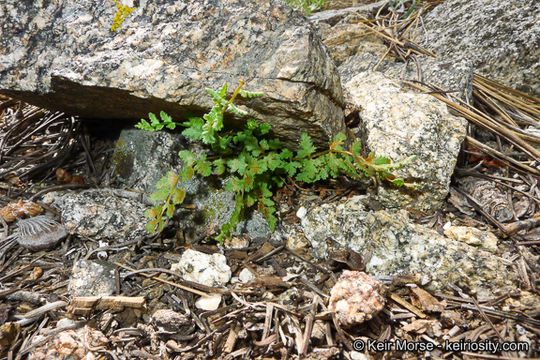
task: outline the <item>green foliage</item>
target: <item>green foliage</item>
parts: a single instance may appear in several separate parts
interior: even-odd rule
[[[154,113],[149,113],[150,124],[146,119],[141,119],[139,123],[135,125],[135,127],[143,130],[152,131],[157,131],[161,130],[165,127],[169,129],[174,130],[178,124],[178,123],[172,121],[172,117],[171,117],[163,111],[161,111],[159,120]]]
[[[290,6],[296,9],[303,11],[306,16],[310,16],[311,12],[319,10],[323,7],[327,0],[285,0]]]
[[[137,126],[143,129],[152,131],[161,129],[172,124],[184,126],[183,135],[208,145],[215,155],[210,157],[206,154],[198,155],[186,150],[179,151],[179,155],[185,164],[182,173],[178,176],[170,172],[158,182],[156,192],[151,196],[157,205],[146,214],[151,220],[146,229],[152,232],[163,230],[163,215],[172,216],[175,206],[183,200],[185,193],[176,188],[179,180],[188,181],[196,174],[203,176],[228,174],[230,178],[224,189],[235,193],[235,208],[229,221],[223,225],[216,239],[220,241],[230,236],[243,216],[246,209],[255,206],[265,216],[272,232],[277,224],[275,204],[272,199],[274,190],[283,186],[283,179],[288,176],[307,183],[313,183],[343,174],[353,178],[372,177],[375,183],[379,180],[389,181],[398,186],[414,187],[391,174],[393,170],[398,169],[414,159],[414,155],[398,163],[393,163],[386,157],[376,157],[374,153],[365,158],[361,156],[361,143],[355,142],[347,150],[343,147],[347,137],[339,133],[330,143],[328,149],[318,152],[311,139],[306,133],[301,134],[298,151],[294,154],[291,150],[284,148],[278,139],[269,137],[270,128],[269,124],[259,124],[253,120],[248,120],[243,129],[223,132],[223,117],[226,110],[242,115],[248,113],[232,104],[236,96],[251,98],[263,94],[242,91],[242,82],[230,99],[226,100],[227,84],[217,91],[207,89],[215,104],[211,111],[201,118],[194,117],[180,124],[173,122],[171,118],[162,112],[160,121],[151,113],[150,122],[143,120]]]
[[[131,8],[127,5],[123,6],[116,0],[114,0],[118,10],[113,20],[113,25],[112,25],[110,30],[113,32],[117,30],[121,25],[126,17],[134,10],[137,8]]]
[[[168,218],[172,218],[176,206],[182,203],[185,197],[185,190],[177,187],[180,177],[171,171],[169,171],[165,176],[160,179],[156,185],[156,191],[150,195],[150,199],[155,203],[158,203],[153,208],[149,209],[145,212],[145,216],[151,219],[146,228],[149,232],[153,233],[157,230],[161,232],[164,227],[164,213]]]

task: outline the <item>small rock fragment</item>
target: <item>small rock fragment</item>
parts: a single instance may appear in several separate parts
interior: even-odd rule
[[[231,280],[231,268],[227,265],[225,256],[221,254],[216,254],[210,255],[194,250],[188,249],[182,254],[182,258],[178,263],[171,266],[171,271],[176,271],[181,273],[184,279],[208,286],[222,286]]]
[[[223,246],[227,249],[240,249],[249,247],[250,243],[250,237],[245,234],[244,234],[237,236],[233,236],[229,239],[225,239]]]
[[[345,270],[330,292],[330,297],[328,309],[336,312],[338,321],[345,327],[360,324],[370,319],[384,308],[385,302],[384,298],[380,294],[381,284],[379,281],[372,279],[366,274],[362,272]]]
[[[255,278],[254,274],[248,269],[246,268],[244,268],[240,273],[238,277],[241,282],[246,283],[252,282]]]
[[[287,248],[294,251],[300,251],[306,249],[309,245],[309,240],[302,234],[295,233],[291,233],[287,238]]]
[[[222,296],[219,294],[212,294],[208,296],[203,296],[198,299],[195,304],[195,306],[199,309],[207,311],[212,311],[218,309],[222,299]]]
[[[99,261],[94,261],[80,260],[74,264],[72,271],[72,275],[69,281],[68,288],[70,292],[73,296],[105,296],[113,294],[115,290],[115,285],[114,268],[105,262]]]
[[[296,215],[299,219],[302,219],[307,213],[307,209],[304,207],[302,206],[297,210]]]
[[[154,312],[152,316],[152,322],[157,326],[162,329],[166,331],[173,331],[177,332],[181,329],[185,328],[189,328],[191,326],[191,322],[190,318],[182,314],[169,309],[161,309]]]

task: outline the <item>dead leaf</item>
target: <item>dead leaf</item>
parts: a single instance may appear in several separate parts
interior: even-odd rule
[[[426,291],[418,287],[411,287],[409,288],[411,295],[411,302],[416,306],[426,311],[431,312],[441,312],[444,308],[442,304],[434,297]]]

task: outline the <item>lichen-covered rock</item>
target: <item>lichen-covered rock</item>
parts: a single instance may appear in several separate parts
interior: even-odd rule
[[[94,261],[80,260],[73,265],[72,274],[69,280],[68,289],[71,296],[107,296],[113,294],[116,288],[114,268],[111,264],[101,261]]]
[[[325,145],[330,137],[344,130],[342,106],[343,102],[339,76],[326,48],[306,18],[281,1],[223,0],[140,2],[137,9],[128,16],[116,32],[109,31],[118,8],[110,1],[81,0],[23,1],[8,0],[0,2],[0,16],[3,21],[0,30],[0,93],[37,105],[91,118],[112,119],[138,119],[152,112],[166,111],[178,120],[187,110],[197,113],[208,111],[214,104],[204,88],[218,89],[227,81],[230,95],[241,78],[247,82],[245,89],[264,92],[264,97],[243,101],[251,115],[271,125],[280,138],[295,145],[300,133],[308,131],[318,145]]]
[[[123,190],[107,189],[93,189],[81,191],[66,191],[49,193],[44,201],[50,203],[60,210],[63,225],[69,233],[98,240],[106,240],[118,242],[130,241],[147,234],[145,227],[147,220],[144,215],[147,205],[136,199],[138,194],[134,193],[134,198],[125,197]]]
[[[152,132],[135,129],[126,129],[121,132],[113,157],[116,177],[124,184],[149,194],[155,191],[155,184],[170,170],[180,175],[183,167],[182,161],[178,155],[179,150],[190,148],[192,152],[201,153],[206,150],[193,143],[188,142],[182,137],[166,132]],[[181,210],[180,222],[184,229],[194,232],[194,236],[210,235],[221,227],[224,223],[228,222],[234,210],[235,201],[233,192],[222,190],[228,179],[213,177],[204,178],[196,175],[190,181],[180,182],[179,186],[186,190],[187,194],[184,203],[194,205],[195,209]],[[246,220],[238,224],[235,234],[247,233],[251,239],[264,238],[270,235],[270,230],[263,215],[256,211],[248,214]]]
[[[381,284],[379,281],[372,279],[366,274],[362,272],[345,270],[331,290],[328,309],[336,312],[337,318],[341,325],[348,327],[353,325],[357,325],[369,320],[383,309],[385,304],[384,297],[379,293],[381,289]]]
[[[231,280],[231,269],[227,264],[226,257],[221,254],[215,254],[211,255],[189,249],[183,253],[179,262],[171,266],[171,270],[179,272],[184,279],[208,286],[222,286]]]
[[[394,172],[398,176],[416,184],[418,189],[412,191],[406,191],[385,186],[378,186],[376,198],[385,208],[412,208],[425,211],[430,211],[441,206],[448,193],[450,181],[461,145],[466,133],[466,121],[462,118],[451,115],[444,103],[429,95],[406,90],[395,81],[378,72],[364,72],[357,75],[344,85],[348,98],[347,102],[353,104],[358,108],[361,122],[356,134],[369,151],[373,151],[380,156],[385,156],[395,161],[400,161],[411,155],[416,155],[416,159],[401,169]]]
[[[429,289],[450,290],[446,285],[451,283],[471,289],[481,295],[487,295],[493,290],[513,287],[511,273],[497,257],[490,253],[440,235],[436,232],[411,222],[403,211],[391,212],[386,210],[370,211],[365,204],[370,200],[364,196],[356,196],[342,203],[324,204],[310,210],[301,220],[304,233],[311,243],[314,256],[323,258],[327,256],[327,242],[329,238],[361,254],[366,256],[366,272],[373,275],[388,276],[419,273],[430,274],[432,279]]]
[[[423,46],[440,56],[458,60],[464,58],[472,62],[476,68],[476,72],[510,86],[536,95],[540,95],[540,45],[540,22],[538,16],[540,12],[540,2],[536,0],[497,1],[487,0],[449,0],[441,3],[424,16],[425,32],[420,32],[420,35],[426,34],[423,40],[419,40]]]

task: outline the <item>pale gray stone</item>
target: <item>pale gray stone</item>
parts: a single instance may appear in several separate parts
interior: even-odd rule
[[[69,233],[83,237],[88,237],[94,240],[104,240],[118,242],[130,241],[147,234],[145,227],[147,220],[143,215],[148,206],[136,199],[127,197],[123,191],[116,189],[93,189],[89,190],[56,192],[49,196],[52,205],[60,210],[64,226]],[[133,193],[135,198],[138,193]]]
[[[366,196],[355,196],[342,203],[324,204],[310,210],[302,220],[302,224],[305,235],[311,242],[314,256],[324,259],[327,255],[327,242],[329,238],[363,255],[366,261],[366,272],[375,276],[389,276],[418,273],[429,274],[432,279],[427,288],[441,290],[452,290],[446,285],[450,283],[476,291],[480,295],[484,296],[497,289],[511,288],[513,275],[499,258],[488,252],[448,238],[426,227],[412,223],[404,211],[372,211],[365,205],[368,201]]]
[[[243,283],[248,283],[252,282],[255,278],[255,276],[249,269],[245,268],[239,273],[238,279]]]
[[[112,1],[80,0],[23,1],[7,0],[0,2],[0,93],[40,106],[90,118],[109,119],[140,119],[150,112],[168,111],[177,121],[189,110],[195,113],[207,112],[214,104],[204,88],[218,89],[227,81],[230,95],[241,79],[246,80],[245,90],[264,92],[264,97],[241,101],[252,116],[271,125],[280,138],[295,146],[301,132],[308,132],[319,146],[326,145],[329,138],[345,129],[342,110],[343,100],[339,76],[326,48],[306,18],[281,1],[223,0],[140,2],[139,8],[128,16],[116,32],[109,31],[117,9]]]
[[[208,286],[223,286],[229,282],[231,278],[231,270],[227,263],[226,257],[221,254],[215,254],[211,255],[190,249],[187,249],[182,255],[181,261],[171,266],[171,270],[180,273],[184,279]]]
[[[388,47],[382,37],[378,36],[362,23],[363,20],[373,18],[375,11],[384,4],[378,3],[344,9],[323,11],[310,16],[310,20],[315,24],[323,41],[328,47],[331,54],[337,64],[342,83],[346,83],[359,73],[373,70],[384,56],[384,60],[378,66],[377,70],[394,79],[419,81],[435,85],[458,96],[463,100],[472,99],[473,63],[466,59],[458,59],[440,56],[436,58],[425,55],[412,55],[408,62],[404,63],[391,54],[385,57]]]
[[[466,59],[455,59],[447,57],[441,57],[435,58],[427,56],[416,56],[417,61],[410,61],[406,63],[395,61],[384,60],[377,70],[396,80],[420,81],[427,84],[432,84],[440,88],[444,91],[447,91],[463,100],[468,101],[472,100],[472,93],[474,69],[472,62]],[[373,70],[379,61],[381,57],[380,53],[369,52],[367,53],[359,53],[346,59],[338,68],[343,83],[347,82],[359,73]]]
[[[462,118],[451,115],[444,103],[427,94],[421,94],[404,88],[397,82],[378,72],[364,72],[357,75],[344,85],[348,97],[347,102],[358,108],[361,121],[356,133],[368,151],[374,151],[379,156],[385,156],[394,161],[400,161],[412,155],[416,155],[416,159],[401,169],[394,171],[395,175],[417,185],[417,189],[413,191],[388,186],[384,183],[376,188],[376,199],[384,208],[412,208],[424,211],[430,211],[441,206],[449,191],[449,184],[466,131],[466,121]]]
[[[115,290],[115,284],[114,267],[106,262],[98,261],[80,260],[73,265],[72,274],[69,280],[68,288],[69,292],[72,296],[107,296],[113,294]]]

